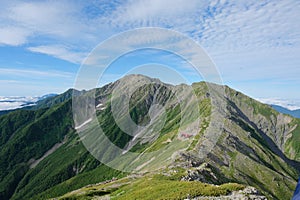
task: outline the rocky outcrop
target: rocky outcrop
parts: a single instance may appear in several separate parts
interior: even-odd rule
[[[236,191],[233,192],[229,195],[214,197],[198,197],[192,199],[194,200],[267,200],[267,198],[259,193],[259,192],[256,188],[252,187],[246,187],[246,188],[242,190]]]
[[[228,181],[220,172],[208,163],[202,163],[200,166],[196,167],[189,168],[187,171],[187,175],[184,176],[180,179],[183,181],[197,181],[210,184],[220,184],[224,183]]]

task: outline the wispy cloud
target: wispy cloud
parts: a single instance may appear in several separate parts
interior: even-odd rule
[[[37,37],[45,37],[57,43],[68,43],[74,45],[82,51],[87,51],[110,34],[134,28],[154,26],[169,28],[185,33],[196,40],[218,59],[218,55],[228,52],[232,54],[239,52],[259,51],[261,53],[272,48],[276,49],[282,47],[291,48],[300,46],[300,31],[295,20],[299,18],[300,3],[292,0],[282,1],[267,1],[263,3],[258,1],[234,2],[225,0],[219,1],[201,2],[194,0],[187,2],[183,0],[167,0],[163,1],[157,0],[151,1],[143,0],[129,1],[120,2],[115,1],[89,4],[69,1],[49,2],[29,2],[5,3],[4,10],[0,16],[3,26],[0,32],[1,39],[0,43],[8,45],[19,45],[32,42]],[[48,44],[38,44],[29,48],[43,47],[42,52],[63,59],[56,54],[45,50],[45,46],[54,47]],[[68,49],[68,53],[72,53],[74,49]]]
[[[293,80],[293,84],[300,84],[300,79],[294,76],[300,73],[300,61],[298,57],[300,50],[300,30],[297,19],[300,17],[300,2],[292,0],[282,1],[229,1],[225,0],[219,1],[211,1],[208,3],[199,3],[199,1],[190,1],[188,4],[183,1],[153,1],[140,0],[136,1],[128,1],[118,6],[110,13],[102,17],[104,21],[109,22],[111,26],[118,30],[126,30],[132,28],[137,28],[143,26],[157,26],[166,27],[183,32],[194,39],[205,48],[219,69],[222,76],[226,82],[230,82],[236,84],[240,81],[246,80],[253,83],[257,80],[267,77],[272,78],[272,82],[276,82],[282,84],[286,84],[286,79]],[[129,43],[133,44],[140,40],[137,38],[128,38]],[[193,56],[193,60],[202,60]],[[181,49],[187,53],[188,49]],[[290,70],[284,70],[281,68],[287,68]]]
[[[23,101],[22,102],[18,101],[12,102],[4,102],[0,101],[0,111],[3,110],[9,110],[19,108],[23,107],[21,106],[27,103]]]
[[[216,8],[220,11],[211,12],[211,15],[203,20],[204,28],[203,30],[199,30],[196,34],[201,35],[202,41],[205,46],[212,46],[216,49],[218,48],[224,51],[224,46],[229,51],[233,51],[237,48],[241,48],[245,51],[254,50],[258,50],[258,48],[267,48],[298,45],[300,41],[299,36],[299,29],[295,19],[300,17],[299,11],[300,3],[295,1],[265,1],[264,3],[256,1],[249,1],[240,3],[229,1],[224,1],[223,3],[218,2],[209,6],[210,11]]]
[[[2,27],[0,31],[1,41],[0,39],[0,44],[16,46],[14,45],[21,45],[27,43],[36,43],[37,38],[42,39],[38,42],[44,42],[48,44],[49,40],[59,42],[79,44],[78,38],[83,38],[82,44],[92,42],[90,41],[95,41],[95,37],[97,37],[96,32],[99,34],[98,29],[92,26],[93,20],[88,18],[84,10],[86,6],[85,3],[81,3],[72,1],[16,1],[8,1],[6,2],[1,2],[2,10],[0,14],[0,22]],[[84,47],[87,45],[81,45]]]
[[[94,50],[84,64],[87,65],[97,67],[99,74],[103,69],[99,69],[110,65],[111,62],[123,55],[132,52],[136,52],[131,54],[141,56],[140,52],[146,53],[148,55],[144,59],[145,62],[160,62],[174,67],[179,68],[183,71],[192,71],[199,76],[196,70],[199,70],[203,78],[207,81],[221,83],[218,72],[211,61],[205,53],[202,48],[189,38],[178,32],[159,28],[142,28],[129,31],[115,37],[111,40],[107,40]],[[169,55],[160,52],[159,55],[163,54],[162,58],[152,61],[147,58],[150,57],[154,57],[158,58],[157,51],[167,51]],[[181,64],[184,60],[186,64]],[[95,74],[95,71],[89,72]],[[152,50],[156,48],[156,52]],[[119,66],[123,66],[121,62]],[[195,69],[191,66],[194,65]]]
[[[70,72],[56,71],[43,71],[39,70],[21,69],[4,68],[0,68],[0,72],[1,76],[6,75],[4,76],[8,76],[10,75],[22,77],[37,78],[53,77],[66,78],[72,78],[73,74],[69,73]],[[5,81],[7,81],[6,79]]]
[[[154,26],[167,27],[181,29],[187,31],[191,31],[197,29],[201,24],[194,23],[199,19],[201,13],[206,7],[207,3],[203,1],[191,0],[187,3],[186,1],[182,0],[163,0],[165,1],[155,0],[151,1],[143,0],[134,1],[130,0],[125,2],[121,5],[117,6],[111,13],[103,18],[107,21],[113,26],[117,28],[126,29],[149,26]]]
[[[60,59],[68,61],[74,63],[81,63],[85,57],[86,57],[87,53],[75,51],[70,50],[68,47],[61,45],[52,45],[46,46],[42,45],[44,46],[38,46],[26,48],[29,50],[33,52],[41,53],[49,55]]]
[[[15,97],[17,96],[11,97],[4,97],[0,96],[0,110],[6,110],[19,108],[24,106],[25,105],[31,105],[40,99],[38,98],[40,97]]]
[[[290,88],[290,93],[295,89],[295,85],[300,85],[300,80],[297,76],[300,72],[300,62],[299,58],[300,48],[300,31],[298,19],[300,18],[300,2],[296,0],[274,1],[268,0],[263,2],[254,0],[244,1],[215,0],[209,1],[192,0],[188,1],[180,0],[135,0],[121,1],[117,0],[96,2],[84,1],[14,1],[1,1],[0,24],[0,45],[21,46],[32,52],[44,54],[74,63],[79,64],[88,53],[98,44],[114,34],[134,28],[156,26],[179,31],[192,38],[205,48],[219,69],[225,82],[229,82],[241,90],[258,87],[257,81],[267,76],[270,81],[266,88],[275,83],[285,85],[286,91]],[[127,38],[127,43],[133,45],[145,39],[132,36],[131,38]],[[92,63],[100,59],[107,59],[107,57],[98,56],[90,59],[86,61]],[[247,87],[241,88],[239,83],[247,81]],[[114,49],[126,45],[126,41],[122,44],[115,44]],[[184,53],[188,54],[188,49],[181,49]],[[190,54],[193,60],[200,59]],[[146,34],[145,37],[151,38],[151,34]],[[162,34],[161,41],[166,37]],[[282,95],[282,91],[276,90]]]
[[[15,27],[8,27],[10,26],[6,27],[0,28],[0,45],[7,45],[18,46],[23,44],[27,42],[29,35],[30,37],[30,32],[27,30],[21,28]]]
[[[72,86],[73,81],[71,79],[64,77],[50,76],[39,76],[40,74],[33,73],[29,73],[25,75],[17,74],[3,74],[13,78],[8,80],[6,79],[0,79],[0,91],[1,91],[0,95],[3,96],[42,96],[46,94],[53,93],[57,93],[57,94],[61,93],[65,91]],[[0,74],[2,75],[2,71]]]

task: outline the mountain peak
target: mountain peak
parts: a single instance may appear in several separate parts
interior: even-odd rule
[[[296,185],[300,156],[299,141],[300,120],[277,112],[270,107],[228,87],[203,82],[186,85],[172,86],[155,79],[141,75],[128,75],[115,82],[99,88],[84,92],[71,89],[62,94],[44,99],[30,110],[22,109],[0,117],[0,146],[0,199],[22,199],[26,198],[44,199],[56,197],[89,184],[99,183],[104,190],[95,194],[91,192],[90,195],[107,195],[118,198],[130,198],[134,189],[125,189],[130,184],[149,190],[149,180],[154,181],[150,188],[153,193],[160,190],[152,191],[155,185],[170,185],[186,198],[191,191],[195,192],[193,198],[202,195],[196,190],[190,188],[209,187],[228,196],[228,191],[242,190],[242,188],[256,188],[270,199],[281,199],[290,198]],[[96,117],[84,121],[80,124],[74,124],[73,102],[71,101],[74,90],[79,95],[90,97],[91,93],[95,94],[95,102],[83,106],[83,113],[92,106]],[[160,83],[142,86],[133,91],[129,96],[129,104],[124,107],[114,107],[113,103],[124,103],[124,97],[112,98],[114,90],[119,89],[126,94],[131,86],[136,87],[139,80],[143,83]],[[116,188],[109,190],[105,183],[114,183],[118,183]],[[115,181],[125,176],[125,172],[130,176],[119,182]],[[172,194],[172,188],[165,188],[167,194]],[[97,131],[97,124],[102,128],[103,134]],[[193,93],[185,92],[192,87]],[[38,163],[31,170],[32,163]],[[240,183],[233,186],[229,183]],[[220,187],[225,189],[220,192]]]

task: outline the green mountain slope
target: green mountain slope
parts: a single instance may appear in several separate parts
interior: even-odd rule
[[[291,197],[299,174],[300,148],[300,121],[289,116],[278,113],[269,106],[260,103],[240,93],[229,88],[203,82],[192,84],[193,90],[197,98],[193,98],[186,92],[190,86],[184,85],[172,86],[147,77],[132,75],[98,89],[85,92],[75,91],[75,95],[95,96],[95,102],[88,105],[98,106],[96,110],[96,120],[103,128],[105,136],[117,146],[126,150],[124,157],[131,152],[153,155],[153,159],[147,156],[134,166],[138,177],[128,182],[134,184],[141,182],[141,190],[147,190],[153,175],[157,183],[163,185],[170,181],[185,196],[191,192],[186,190],[184,185],[193,180],[208,184],[224,184],[230,182],[238,183],[245,187],[249,185],[258,189],[266,196],[273,199],[285,199]],[[89,184],[93,184],[116,177],[120,178],[130,174],[113,169],[102,164],[89,153],[83,144],[84,140],[76,132],[73,120],[71,94],[75,90],[70,90],[63,94],[47,99],[31,109],[22,109],[0,116],[0,199],[45,199],[60,196]],[[113,105],[112,93],[119,87],[124,91],[141,79],[146,79],[151,83],[139,87],[130,98],[129,105],[129,112],[131,120],[142,127],[149,125],[149,129],[140,133],[152,137],[144,138],[136,138],[125,133],[118,125],[126,120],[116,121],[112,113]],[[117,187],[113,190],[99,192],[101,187],[81,198],[105,195],[115,195],[121,191],[120,198],[128,198],[136,193],[131,193],[131,189]],[[165,122],[159,134],[151,135],[158,128],[150,123],[158,124],[164,118]],[[153,109],[152,104],[165,106],[165,114],[161,115],[159,109]],[[92,121],[89,128],[84,133],[88,138],[95,128]],[[108,148],[104,159],[109,159],[115,152]],[[190,115],[188,119],[184,119],[183,110]],[[155,154],[159,149],[165,149],[164,153]],[[193,133],[192,137],[186,136],[189,130]],[[142,165],[146,160],[151,161],[147,166]],[[182,97],[181,101],[176,100],[176,95]],[[120,85],[124,81],[130,85],[124,86]],[[197,193],[193,196],[199,196],[208,194]],[[197,122],[200,129],[193,128]],[[101,142],[101,137],[93,142]],[[148,171],[153,171],[149,174],[143,175]],[[221,195],[231,193],[227,191]]]

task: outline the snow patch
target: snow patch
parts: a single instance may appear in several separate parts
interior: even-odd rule
[[[101,103],[97,105],[96,108],[99,108],[104,105]]]
[[[92,121],[92,118],[91,118],[87,120],[80,125],[75,127],[75,129],[80,129]]]

